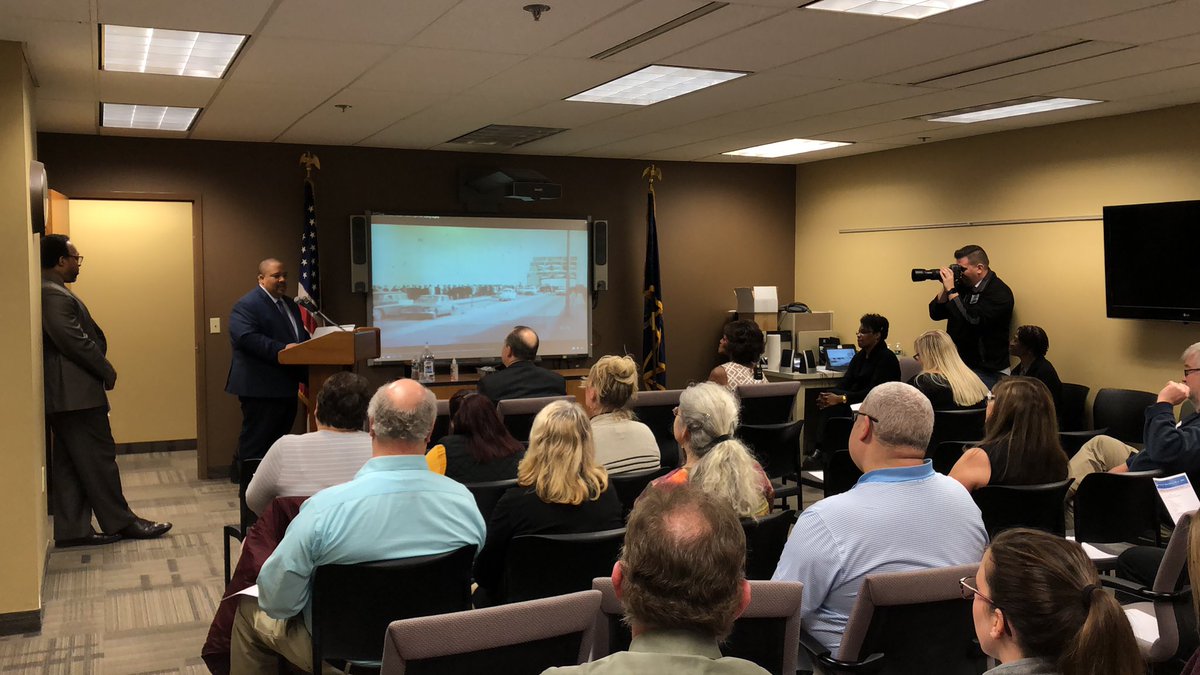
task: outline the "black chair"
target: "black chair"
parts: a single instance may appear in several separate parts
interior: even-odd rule
[[[528,441],[530,432],[534,418],[545,406],[554,401],[564,400],[575,402],[575,396],[569,395],[565,396],[556,396],[502,400],[497,405],[497,409],[503,420],[504,425],[518,441]]]
[[[437,402],[437,413],[433,429],[430,436],[434,443],[438,440],[449,434],[450,419],[449,412],[449,401],[444,399],[439,399]]]
[[[745,533],[747,546],[746,571],[746,578],[753,580],[770,580],[777,566],[788,537],[791,525],[798,519],[798,511],[784,510],[769,515],[756,520],[752,518],[746,518],[741,521]]]
[[[961,457],[966,449],[974,445],[973,441],[942,441],[929,456],[932,461],[932,466],[935,471],[944,475],[948,475],[953,467]]]
[[[471,569],[477,546],[471,545],[447,553],[410,558],[345,565],[320,565],[313,575],[311,598],[313,674],[321,675],[324,660],[376,662],[382,658],[384,636],[390,623],[400,619],[459,611],[470,609]]]
[[[776,498],[786,509],[788,497],[795,496],[800,500],[801,488],[799,483],[800,465],[800,441],[804,420],[762,425],[742,424],[738,427],[737,435],[755,454],[757,459],[772,482]]]
[[[666,467],[619,474],[610,474],[610,479],[622,505],[623,517],[627,517],[637,499],[653,480],[668,473],[673,469]]]
[[[230,583],[232,571],[231,551],[231,540],[235,539],[240,542],[244,541],[247,532],[257,519],[257,515],[249,509],[245,499],[245,494],[249,484],[261,463],[261,459],[250,459],[240,461],[239,474],[239,524],[228,524],[223,527],[224,561],[224,580],[226,587]]]
[[[927,449],[930,454],[936,450],[940,443],[947,441],[976,441],[984,437],[984,431],[986,412],[986,408],[973,408],[962,410],[944,410],[934,411],[934,423],[932,435]]]
[[[1069,458],[1074,457],[1086,442],[1099,435],[1107,434],[1107,428],[1101,428],[1079,431],[1059,431],[1060,444]]]
[[[824,472],[824,479],[822,485],[823,495],[827,497],[846,492],[853,488],[863,473],[854,462],[848,450],[839,450],[830,456],[827,466]]]
[[[820,449],[826,453],[833,453],[839,450],[848,449],[849,439],[853,425],[853,418],[839,416],[826,418],[818,444]]]
[[[1091,473],[1081,480],[1074,499],[1074,536],[1077,541],[1095,544],[1114,543],[1149,544],[1161,546],[1161,503],[1152,478],[1162,474],[1158,470],[1115,474],[1111,473]]]
[[[1158,395],[1150,392],[1136,390],[1103,388],[1098,391],[1093,404],[1093,418],[1095,426],[1107,428],[1107,434],[1128,444],[1141,445],[1144,441],[1145,408],[1155,403]]]
[[[1090,388],[1082,384],[1063,383],[1063,389],[1062,400],[1063,410],[1059,411],[1060,425],[1060,431],[1083,431],[1091,428],[1086,418],[1086,403]]]
[[[680,452],[673,430],[674,418],[673,410],[678,404],[681,390],[639,391],[632,405],[633,411],[637,419],[648,426],[654,435],[660,451],[660,462],[663,467],[674,468],[678,467],[681,461]]]
[[[753,424],[758,425],[783,423],[791,419],[796,397],[802,384],[798,382],[775,382],[762,384],[744,385],[737,387],[737,394],[741,403],[740,423]]]
[[[504,480],[470,484],[465,485],[475,498],[477,505],[485,523],[489,522],[491,514],[499,500],[508,489],[517,485],[517,478]]]
[[[624,540],[625,528],[578,534],[544,535],[525,535],[514,537],[510,542],[505,563],[505,601],[515,602],[559,595],[590,589],[594,578],[611,574],[613,566],[617,560]]]
[[[1040,529],[1062,537],[1066,534],[1064,514],[1064,505],[1067,492],[1074,479],[1070,478],[1054,483],[1035,485],[990,485],[976,489],[971,495],[980,510],[990,539],[1006,529],[1021,527]]]

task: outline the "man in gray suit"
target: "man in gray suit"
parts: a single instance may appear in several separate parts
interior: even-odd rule
[[[123,495],[119,470],[115,460],[116,449],[109,422],[106,391],[115,387],[116,371],[106,357],[106,337],[93,320],[85,305],[64,285],[77,279],[83,258],[65,235],[47,235],[41,242],[43,347],[45,410],[53,435],[52,466],[55,546],[60,547],[108,544],[123,538],[149,538],[161,536],[171,528],[171,523],[155,523],[135,516]],[[102,531],[96,533],[90,524],[93,511]]]

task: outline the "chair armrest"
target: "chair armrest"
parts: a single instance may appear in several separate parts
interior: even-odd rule
[[[1169,592],[1158,592],[1134,582],[1114,576],[1101,575],[1102,587],[1109,588],[1131,595],[1140,599],[1150,601],[1168,601],[1181,598],[1190,597],[1192,591],[1189,584],[1180,589]]]
[[[225,525],[223,529],[224,535],[227,538],[233,538],[239,541],[244,541],[245,534],[238,525]]]
[[[806,632],[802,631],[800,635],[800,645],[809,654],[814,666],[821,666],[813,672],[825,672],[837,674],[848,673],[874,673],[881,672],[884,665],[884,654],[875,653],[859,661],[843,661],[832,657],[831,652]]]
[[[1078,431],[1058,431],[1060,437],[1064,437],[1088,440],[1097,436],[1103,435],[1107,433],[1108,427],[1095,429]]]

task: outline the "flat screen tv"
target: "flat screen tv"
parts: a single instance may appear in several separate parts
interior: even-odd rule
[[[1106,304],[1108,317],[1170,320],[1187,322],[1200,321],[1200,287],[1196,283],[1197,237],[1200,233],[1200,200],[1103,207],[1103,216]]]
[[[381,356],[375,363],[412,361],[428,345],[439,360],[475,361],[498,358],[503,340],[516,324],[530,326],[540,335],[539,357],[585,357],[590,355],[589,220],[458,216],[370,215],[370,252],[371,286],[369,313],[371,325],[381,328]]]

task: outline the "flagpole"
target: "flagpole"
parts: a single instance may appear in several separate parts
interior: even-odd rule
[[[652,163],[642,172],[642,177],[648,180],[647,209],[647,236],[644,281],[643,337],[641,377],[643,390],[666,390],[665,323],[663,313],[663,299],[657,235],[654,182],[662,180],[662,171]]]

